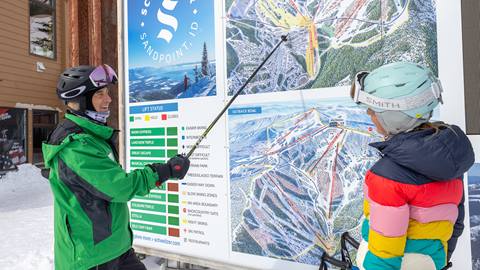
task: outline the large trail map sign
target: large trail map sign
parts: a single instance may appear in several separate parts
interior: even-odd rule
[[[365,173],[378,159],[378,153],[367,144],[381,140],[363,107],[356,106],[348,97],[351,78],[358,71],[371,70],[384,64],[402,60],[415,62],[427,66],[441,76],[449,102],[455,107],[460,107],[457,99],[464,98],[457,91],[462,88],[457,76],[450,78],[458,69],[456,50],[448,47],[452,35],[458,32],[460,13],[452,13],[459,4],[455,1],[415,0],[224,0],[124,0],[125,71],[126,167],[130,172],[153,162],[165,162],[174,155],[188,152],[218,113],[271,51],[284,34],[289,37],[271,57],[191,156],[190,170],[183,181],[169,180],[146,196],[135,196],[130,205],[134,244],[137,249],[199,264],[207,264],[215,269],[317,270],[322,252],[339,253],[339,236],[347,230],[357,237],[362,220],[363,180]]]

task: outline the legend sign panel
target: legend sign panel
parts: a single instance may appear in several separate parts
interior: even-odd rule
[[[227,196],[228,186],[226,170],[227,150],[224,146],[227,140],[222,133],[225,123],[224,119],[203,141],[190,158],[191,165],[187,175],[183,180],[171,179],[154,189],[147,196],[135,196],[130,203],[130,218],[136,244],[169,250],[173,249],[179,252],[189,250],[200,255],[209,250],[211,255],[221,246],[229,246],[225,237],[228,233],[227,226],[219,230],[217,226],[225,221],[221,218],[227,214],[228,209],[224,203]],[[143,168],[150,163],[165,163],[174,155],[187,153],[199,138],[222,105],[221,101],[214,105],[183,100],[176,102],[160,102],[150,105],[135,105],[129,106],[127,142],[127,168],[130,171]]]

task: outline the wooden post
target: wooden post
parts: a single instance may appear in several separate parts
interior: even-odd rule
[[[64,38],[61,40],[57,39],[57,46],[61,46],[62,54],[57,56],[60,59],[62,70],[67,66],[71,66],[70,60],[70,49],[71,51],[70,45],[71,41],[70,34],[70,20],[69,16],[70,12],[68,2],[69,1],[57,2],[57,10],[61,12],[61,18],[57,12],[57,21],[58,33],[62,32]]]
[[[69,62],[70,66],[75,66],[79,65],[79,32],[78,9],[78,0],[68,0],[68,17],[70,18],[69,23],[70,28],[69,35],[68,40],[69,38],[70,52],[70,60]]]
[[[27,162],[29,163],[33,163],[33,111],[32,109],[28,109],[27,112],[27,135],[26,133],[27,139]]]
[[[89,59],[89,64],[95,66],[102,64],[102,30],[101,32],[102,23],[101,0],[88,0],[88,16],[89,16],[88,20],[91,27],[89,45],[89,52],[90,50]]]

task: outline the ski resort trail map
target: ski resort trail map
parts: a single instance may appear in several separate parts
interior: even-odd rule
[[[371,70],[384,64],[399,61],[409,61],[419,63],[430,68],[438,75],[437,38],[435,0],[226,0],[227,18],[226,34],[228,90],[230,96],[242,85],[280,39],[281,35],[288,34],[288,41],[276,52],[242,94],[340,86],[350,84],[350,75],[362,70]]]
[[[295,102],[254,105],[250,111],[257,111],[257,114],[237,115],[229,115],[230,158],[232,237],[232,251],[310,264],[318,265],[323,251],[336,252],[341,232],[358,230],[360,226],[363,202],[363,178],[367,169],[371,167],[378,158],[377,152],[368,143],[381,140],[364,109],[352,103],[340,102],[319,102],[304,106]]]

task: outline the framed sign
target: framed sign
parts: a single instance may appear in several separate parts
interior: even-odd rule
[[[27,162],[26,145],[26,109],[4,108],[0,107],[0,154],[6,155],[13,163],[17,165],[23,163]]]
[[[55,0],[29,0],[29,14],[30,36],[30,52],[31,54],[52,59],[56,59],[56,47],[55,24]]]
[[[188,152],[238,89],[244,90],[191,156],[190,170],[183,181],[170,180],[146,196],[136,196],[130,203],[130,218],[136,251],[219,269],[317,270],[323,252],[339,255],[340,235],[346,231],[358,239],[362,215],[364,174],[378,158],[368,144],[380,139],[364,110],[353,103],[348,94],[351,75],[360,70],[372,70],[386,63],[408,60],[429,67],[443,81],[445,104],[439,108],[439,119],[464,128],[463,91],[461,45],[461,10],[458,1],[414,0],[380,1],[376,0],[298,1],[281,0],[221,1],[124,0],[123,26],[124,30],[125,140],[126,169],[132,171],[154,162],[166,162],[174,155]],[[471,269],[469,239],[461,238],[453,259],[455,269]],[[248,85],[243,85],[285,34],[289,37],[273,54]]]

